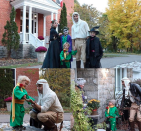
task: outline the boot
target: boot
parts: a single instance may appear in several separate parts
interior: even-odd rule
[[[43,123],[44,127],[44,130],[47,131],[57,131],[57,126],[55,125],[56,124],[51,121],[49,120]]]
[[[77,68],[80,68],[81,65],[81,61],[76,61],[76,64]]]
[[[135,131],[135,127],[134,122],[130,122],[130,131]]]
[[[139,131],[141,131],[141,122],[138,121],[138,127]]]

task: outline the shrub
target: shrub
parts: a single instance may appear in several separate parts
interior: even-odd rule
[[[47,50],[47,48],[43,46],[41,46],[37,48],[36,47],[35,52],[46,52]]]

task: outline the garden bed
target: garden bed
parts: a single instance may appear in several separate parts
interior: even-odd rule
[[[37,63],[37,59],[0,59],[0,68],[11,68],[24,67],[28,67],[36,65],[38,65],[43,64],[38,62]]]

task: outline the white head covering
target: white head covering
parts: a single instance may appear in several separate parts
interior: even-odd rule
[[[130,82],[129,78],[125,77],[120,80],[123,81],[124,81],[125,87],[124,86],[125,92],[125,97],[127,97],[129,90],[130,86],[129,82],[130,84]]]
[[[86,82],[87,81],[83,78],[77,78],[76,84],[79,86],[80,85],[84,85]]]
[[[74,31],[75,33],[79,33],[80,29],[80,25],[82,21],[80,18],[80,16],[78,12],[74,12],[72,15],[72,19],[74,28],[75,30]],[[78,15],[78,22],[75,22],[73,17],[74,15]]]
[[[42,84],[43,86],[43,94],[42,94],[38,92],[38,97],[39,95],[38,99],[38,103],[41,107],[41,112],[44,113],[48,111],[49,109],[49,111],[60,112],[64,112],[60,102],[55,92],[50,89],[49,86],[48,82],[44,79],[39,79],[41,80],[38,80],[36,84]]]
[[[39,79],[41,80],[38,80],[36,84],[42,84],[43,86],[43,94],[39,93],[39,90],[38,92],[38,96],[39,96],[38,100],[38,104],[41,105],[42,105],[44,100],[46,97],[47,96],[53,93],[54,93],[49,87],[49,86],[48,82],[44,79]]]

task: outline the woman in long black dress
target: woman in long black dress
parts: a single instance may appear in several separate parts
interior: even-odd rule
[[[50,42],[48,50],[42,66],[42,68],[59,68],[60,66],[60,46],[59,42],[60,38],[59,40],[59,35],[63,34],[61,33],[58,34],[56,30],[56,28],[58,25],[57,21],[55,20],[53,20],[52,22],[51,20],[52,26],[50,30]]]

